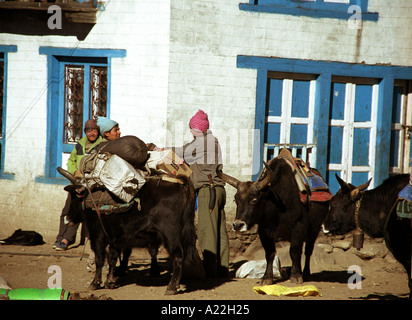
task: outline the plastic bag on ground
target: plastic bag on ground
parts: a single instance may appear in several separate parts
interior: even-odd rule
[[[321,296],[320,292],[315,286],[311,285],[307,285],[296,287],[287,287],[279,285],[268,285],[264,286],[256,286],[252,289],[257,293],[261,294],[265,294],[277,296]]]
[[[265,272],[266,268],[266,260],[253,260],[247,262],[243,264],[237,269],[236,274],[236,278],[247,278],[258,279],[262,278]],[[279,278],[281,277],[280,270],[280,264],[278,256],[276,254],[273,264],[273,274],[275,278]]]

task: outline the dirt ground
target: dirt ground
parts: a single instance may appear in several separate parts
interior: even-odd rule
[[[158,257],[163,271],[159,278],[150,278],[149,273],[149,255],[145,249],[133,249],[128,274],[119,280],[119,287],[112,290],[104,289],[92,291],[87,288],[94,274],[86,269],[86,265],[90,247],[75,245],[65,252],[52,249],[52,243],[33,247],[0,245],[0,276],[6,278],[12,288],[47,288],[49,278],[55,275],[54,269],[49,271],[49,266],[57,266],[61,268],[62,288],[81,298],[92,298],[122,300],[322,300],[406,300],[408,295],[407,276],[403,268],[388,251],[382,239],[366,239],[363,250],[358,251],[351,247],[351,236],[341,237],[332,237],[321,234],[316,243],[311,262],[312,275],[310,281],[303,283],[314,285],[322,295],[305,297],[275,296],[256,293],[252,288],[259,285],[259,279],[235,278],[235,271],[244,261],[264,259],[264,252],[256,234],[238,235],[230,232],[231,256],[230,279],[185,281],[177,295],[169,296],[164,294],[170,275],[167,269],[167,253],[162,248]],[[287,269],[291,264],[288,252],[290,244],[283,242],[278,244],[278,256],[283,267]],[[277,281],[277,284],[288,287],[296,287],[289,280]],[[357,274],[348,271],[349,266],[356,266]],[[362,276],[362,282],[357,281]]]

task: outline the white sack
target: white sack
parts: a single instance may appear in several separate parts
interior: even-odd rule
[[[130,202],[135,196],[139,190],[144,184],[146,181],[130,164],[121,158],[116,155],[112,155],[109,160],[106,161],[100,172],[99,178],[106,188],[114,194],[121,199],[126,202]]]
[[[146,163],[150,170],[151,169],[157,169],[157,164],[162,161],[165,155],[171,151],[172,150],[164,150],[162,151],[150,151],[148,152],[150,156]]]
[[[236,272],[236,278],[247,278],[258,279],[262,278],[265,272],[266,268],[266,260],[253,260],[245,263],[240,266]],[[280,264],[278,256],[276,254],[273,264],[273,272],[274,278],[281,277],[279,268]]]

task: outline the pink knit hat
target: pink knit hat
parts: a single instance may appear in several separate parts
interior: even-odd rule
[[[201,110],[200,110],[190,119],[189,126],[190,128],[195,130],[199,130],[204,133],[205,132],[206,132],[209,127],[208,115],[204,112]]]

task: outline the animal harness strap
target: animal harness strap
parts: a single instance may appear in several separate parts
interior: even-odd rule
[[[97,204],[96,203],[92,193],[88,185],[87,180],[85,180],[85,184],[88,191],[90,195],[95,211],[96,211],[101,224],[103,231],[109,240],[110,240],[110,238],[105,228],[102,220],[101,215],[99,208],[99,205]]]
[[[359,213],[362,200],[363,196],[363,192],[361,192],[361,197],[356,201],[355,208],[355,212],[354,216],[355,220],[355,223],[357,230],[362,231],[359,224]]]
[[[282,149],[278,157],[284,159],[291,169],[294,174],[295,180],[298,186],[300,193],[303,194],[307,195],[310,190],[305,183],[299,171],[299,169],[291,154],[290,153],[287,149]],[[302,201],[305,202],[307,201]]]

